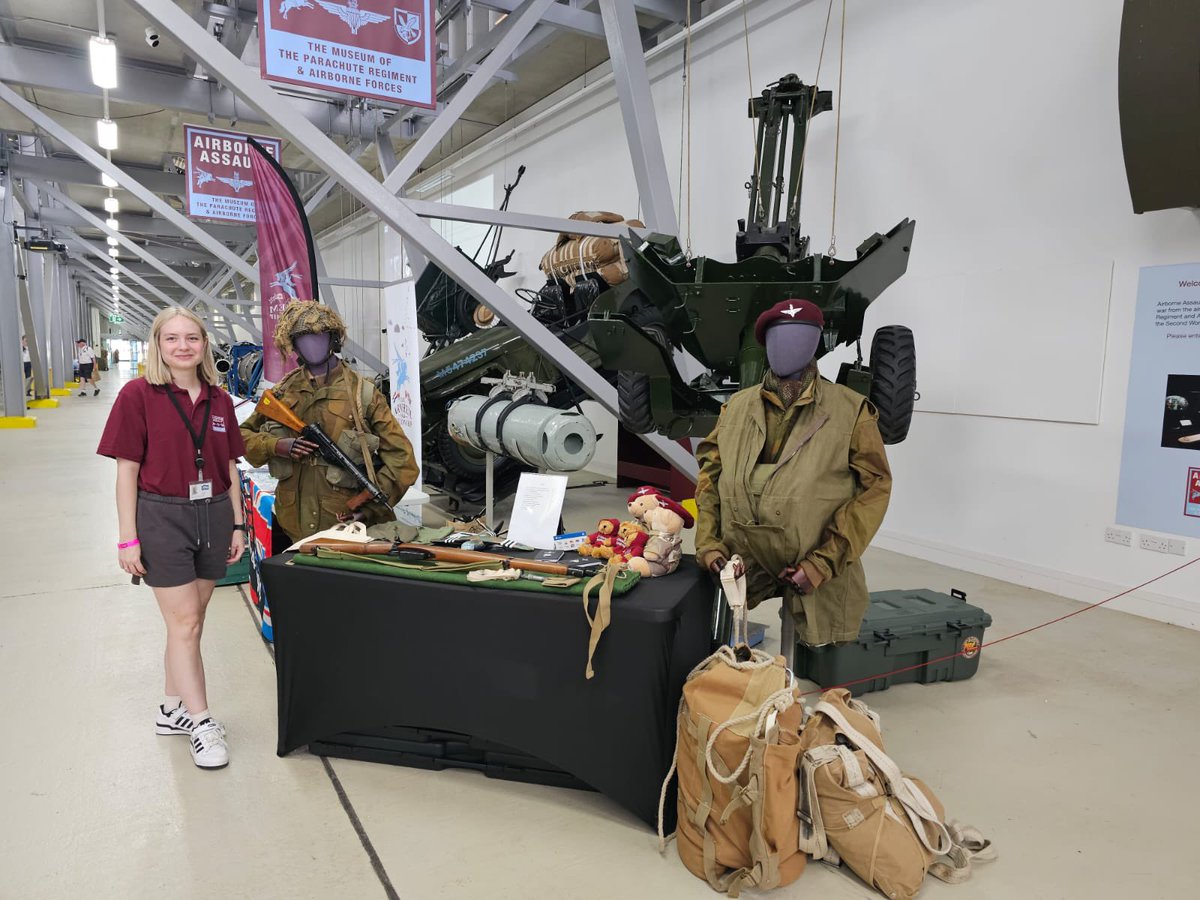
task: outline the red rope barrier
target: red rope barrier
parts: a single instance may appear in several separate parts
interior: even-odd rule
[[[984,649],[1033,632],[1097,608],[1128,595],[1170,576],[1200,561],[1198,557],[1132,588],[1054,619],[996,639],[982,643],[974,652],[980,652]],[[921,663],[904,667],[887,672],[847,682],[826,688],[822,688],[802,693],[800,697],[825,693],[826,690],[849,687],[859,684],[885,678],[930,666],[962,656],[963,650]]]

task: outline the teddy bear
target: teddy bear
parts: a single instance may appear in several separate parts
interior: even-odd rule
[[[656,506],[644,513],[645,525],[650,531],[640,557],[630,560],[630,568],[647,577],[657,577],[671,573],[678,567],[682,554],[682,530],[693,526],[694,520],[690,512],[670,498],[658,494]]]
[[[601,558],[607,558],[612,556],[616,542],[618,529],[620,524],[618,519],[614,518],[599,519],[596,532],[589,535],[577,549],[578,554],[585,556],[595,556]]]
[[[646,512],[659,506],[658,499],[661,495],[659,489],[651,486],[642,486],[627,498],[627,507],[630,514],[637,522],[642,523]]]
[[[614,558],[627,562],[642,556],[643,548],[648,538],[648,534],[638,522],[631,520],[619,523],[618,536],[614,548]]]

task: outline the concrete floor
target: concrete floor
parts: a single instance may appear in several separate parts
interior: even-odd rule
[[[160,695],[163,627],[148,588],[132,588],[115,566],[114,464],[93,454],[119,380],[107,373],[101,397],[65,397],[59,409],[40,411],[33,430],[0,432],[0,540],[5,568],[0,587],[0,898],[152,897],[435,898],[708,898],[714,893],[681,866],[673,846],[660,857],[653,834],[631,816],[599,795],[495,781],[467,771],[438,773],[337,760],[329,763],[346,803],[321,760],[302,751],[276,758],[274,666],[237,588],[219,588],[211,606],[204,644],[212,708],[228,726],[232,764],[220,773],[196,770],[182,738],[155,736],[151,719]],[[1196,894],[1185,864],[1193,850],[1200,775],[1186,748],[1200,741],[1200,634],[1107,610],[1098,610],[986,651],[978,677],[956,684],[900,686],[866,698],[882,715],[889,751],[936,790],[953,816],[977,825],[996,842],[1001,856],[961,887],[927,882],[928,898],[1180,898]],[[1079,608],[1075,602],[874,550],[866,559],[873,587],[960,588],[994,616],[992,639]],[[779,897],[866,898],[876,896],[848,874],[816,865]],[[627,492],[607,488],[571,491],[568,527],[589,527]],[[778,639],[776,610],[759,609],[753,617],[770,624],[769,645]]]

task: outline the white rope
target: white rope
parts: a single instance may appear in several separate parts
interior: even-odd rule
[[[832,12],[834,0],[829,0],[826,23],[822,39],[816,73],[812,83],[812,100],[808,114],[805,119],[805,133],[804,144],[801,150],[801,157],[795,181],[791,187],[795,191],[802,179],[809,141],[808,124],[811,120],[817,101],[820,76]],[[797,192],[791,200],[789,207],[789,215],[799,213],[801,195]]]
[[[737,780],[745,770],[751,757],[753,748],[749,744],[738,767],[728,776],[720,775],[714,764],[712,754],[716,740],[724,730],[749,721],[755,721],[754,735],[760,737],[764,735],[766,721],[772,712],[783,713],[795,703],[795,687],[790,684],[768,697],[758,710],[725,722],[713,729],[706,748],[706,764],[712,777],[724,784],[730,784]]]
[[[836,255],[836,226],[838,177],[840,157],[840,126],[842,107],[845,33],[846,29],[846,0],[842,0],[841,42],[839,57],[838,90],[836,105],[835,149],[835,159],[833,180],[831,228],[831,238],[829,248],[826,255],[831,258]]]
[[[751,142],[753,148],[755,193],[758,205],[758,213],[761,218],[765,218],[765,211],[762,198],[762,183],[761,164],[757,141],[757,130],[754,118],[750,118]],[[753,83],[747,8],[747,0],[742,0],[743,30],[745,45],[749,95],[752,101],[755,95],[754,82]]]

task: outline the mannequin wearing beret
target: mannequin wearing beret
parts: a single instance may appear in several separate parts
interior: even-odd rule
[[[697,560],[716,575],[732,555],[740,554],[746,565],[748,605],[782,595],[794,615],[797,639],[813,646],[856,639],[869,599],[860,557],[883,521],[890,495],[891,477],[874,407],[861,394],[821,378],[814,359],[825,322],[819,306],[797,298],[780,302],[759,316],[754,335],[765,348],[769,369],[762,383],[738,391],[724,406],[715,429],[697,448],[700,471],[697,487]]]

